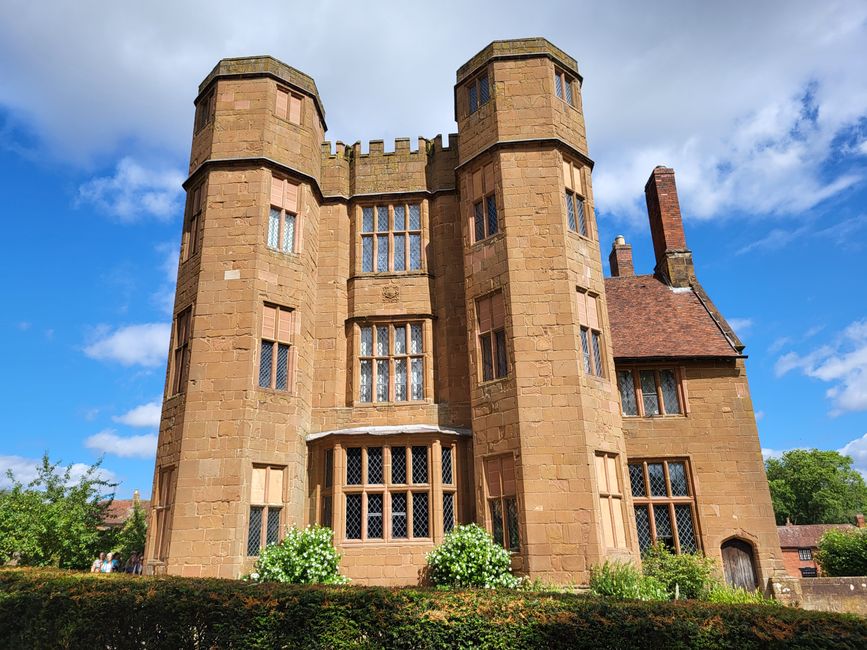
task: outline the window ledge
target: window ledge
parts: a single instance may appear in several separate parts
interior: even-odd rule
[[[511,374],[507,374],[507,375],[493,379],[479,382],[478,385],[479,388],[484,388],[493,387],[497,385],[505,382],[511,378]]]
[[[353,402],[353,407],[361,408],[382,407],[389,407],[404,406],[417,405],[432,404],[433,402],[428,399],[423,399],[421,400],[389,401],[387,402]]]
[[[268,388],[259,386],[255,386],[256,390],[263,393],[276,395],[278,396],[295,397],[294,392],[289,390],[284,390],[273,388]]]
[[[567,233],[572,237],[580,241],[586,242],[591,244],[595,244],[595,240],[594,240],[588,235],[583,235],[579,233],[568,228],[567,225]]]
[[[363,279],[384,279],[431,276],[424,268],[419,270],[403,271],[371,272],[360,272],[350,277],[350,280]]]
[[[484,245],[493,243],[500,240],[504,238],[505,234],[501,228],[498,232],[483,239],[479,240],[473,242],[470,247],[471,249],[478,248],[482,248]]]
[[[266,245],[266,250],[270,253],[277,256],[286,257],[298,260],[301,255],[301,251],[283,251],[276,249],[271,248]]]

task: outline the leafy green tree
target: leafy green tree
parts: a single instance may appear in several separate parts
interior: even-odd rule
[[[5,562],[16,553],[20,553],[20,563],[26,565],[86,569],[99,551],[104,535],[99,529],[105,510],[111,502],[116,485],[102,478],[98,472],[101,460],[88,468],[78,481],[73,479],[71,465],[61,469],[60,463],[52,463],[46,453],[37,469],[37,477],[26,485],[17,480],[11,471],[6,472],[12,487],[0,493],[0,562]]]
[[[769,458],[765,463],[776,520],[781,526],[787,519],[796,524],[844,523],[867,508],[867,486],[859,472],[852,468],[852,458],[833,451],[795,449],[783,453],[782,458]]]
[[[850,530],[831,530],[825,533],[819,541],[816,561],[821,566],[823,573],[829,576],[867,576],[867,528],[857,528]]]
[[[129,558],[135,552],[139,553],[143,552],[146,538],[147,528],[147,519],[145,511],[140,505],[138,501],[134,501],[132,512],[117,535],[113,547],[121,556],[125,560]]]

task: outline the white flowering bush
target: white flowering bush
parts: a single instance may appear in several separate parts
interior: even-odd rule
[[[290,528],[283,540],[279,543],[266,546],[261,552],[250,578],[259,582],[281,582],[297,584],[345,584],[349,579],[339,574],[340,555],[333,546],[333,532],[330,528],[318,526],[310,526],[304,529]]]
[[[499,587],[516,588],[521,580],[510,573],[510,553],[495,543],[492,537],[485,530],[474,524],[468,524],[456,528],[447,534],[442,544],[430,552],[426,558],[429,578],[434,585],[458,587],[475,587],[494,588]]]

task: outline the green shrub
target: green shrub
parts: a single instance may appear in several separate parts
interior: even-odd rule
[[[626,563],[606,561],[601,567],[591,567],[590,587],[592,593],[598,596],[620,600],[668,600],[668,595],[665,588],[659,581],[652,577],[645,576],[633,565]]]
[[[426,557],[428,577],[432,584],[441,586],[494,588],[499,587],[515,588],[522,582],[511,574],[511,559],[508,551],[496,544],[489,533],[475,524],[468,524],[456,528],[447,534],[442,544],[431,551]]]
[[[772,598],[767,598],[759,591],[747,591],[743,589],[721,584],[717,584],[708,591],[705,597],[706,601],[711,603],[728,604],[757,604],[781,607],[784,605],[779,601]]]
[[[787,608],[684,602],[619,601],[569,594],[543,594],[513,590],[442,590],[415,588],[394,589],[320,585],[260,584],[231,580],[89,574],[40,569],[0,569],[0,648],[11,650],[41,648],[109,648],[116,650],[270,649],[274,648],[396,650],[420,650],[458,648],[575,650],[617,648],[735,648],[739,650],[828,648],[851,650],[867,648],[867,618]]]
[[[867,576],[867,528],[847,530],[830,530],[823,535],[819,542],[816,560],[825,575],[830,576]]]
[[[302,530],[292,527],[280,543],[266,546],[262,551],[256,563],[254,571],[250,576],[253,580],[261,582],[283,582],[295,584],[344,584],[349,580],[339,574],[340,557],[333,545],[333,532],[330,528],[313,525]]]
[[[713,559],[707,557],[700,553],[691,554],[687,553],[676,554],[663,544],[657,543],[646,550],[642,558],[643,574],[657,579],[664,587],[671,598],[677,597],[683,599],[701,599],[715,586],[719,583],[716,564]]]

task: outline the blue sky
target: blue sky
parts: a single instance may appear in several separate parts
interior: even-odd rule
[[[687,235],[700,280],[747,344],[749,375],[762,444],[770,454],[797,446],[847,450],[867,473],[867,73],[867,5],[861,2],[786,2],[716,6],[695,2],[631,3],[439,3],[413,9],[405,3],[259,2],[242,8],[230,2],[146,3],[34,3],[12,0],[0,6],[0,168],[8,278],[0,327],[7,344],[0,387],[4,409],[0,464],[26,479],[43,450],[67,463],[88,464],[104,454],[104,469],[119,482],[118,496],[150,492],[182,213],[181,184],[188,159],[196,86],[221,57],[269,53],[315,77],[327,112],[330,139],[348,142],[435,135],[455,131],[451,94],[456,69],[492,39],[543,35],[576,58],[585,78],[583,94],[603,257],[617,233],[633,244],[637,272],[651,272],[653,264],[642,186],[655,164],[675,167]]]

